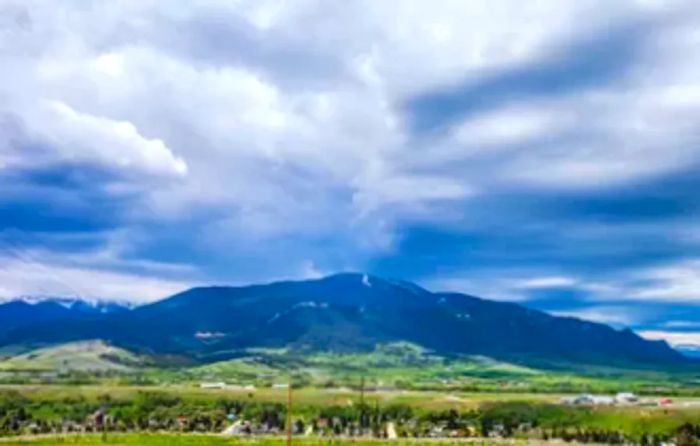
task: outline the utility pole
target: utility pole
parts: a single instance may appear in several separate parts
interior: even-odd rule
[[[381,424],[382,422],[380,413],[379,408],[379,400],[375,398],[375,424],[374,428],[376,433],[377,432],[380,436],[381,434]]]
[[[290,372],[288,382],[287,415],[287,446],[291,446],[292,442],[292,377]]]
[[[361,376],[360,393],[360,404],[362,408],[364,405],[364,393],[365,383],[365,379],[364,375]]]
[[[361,376],[360,391],[360,400],[359,423],[359,430],[362,434],[364,426],[365,410],[364,396],[365,390],[365,376],[363,375]]]

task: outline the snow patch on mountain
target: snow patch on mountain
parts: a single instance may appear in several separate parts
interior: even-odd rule
[[[368,275],[367,274],[363,274],[362,279],[362,284],[367,287],[371,288],[372,286]]]
[[[62,297],[39,295],[24,295],[11,298],[0,299],[0,304],[15,302],[23,302],[32,305],[37,305],[43,303],[54,303],[70,310],[99,313],[105,314],[120,311],[133,309],[137,306],[135,303],[126,301],[105,300],[95,299],[86,299],[75,297]]]
[[[330,305],[326,302],[304,301],[293,305],[288,309],[282,312],[278,312],[274,314],[271,318],[267,320],[267,325],[277,320],[282,317],[287,315],[297,309],[302,308],[310,308],[327,309]]]

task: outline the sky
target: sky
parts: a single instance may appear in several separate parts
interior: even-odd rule
[[[679,344],[700,343],[700,10],[695,0],[543,1],[497,0],[372,0],[98,1],[0,0],[0,298],[27,295],[73,296],[146,302],[201,284],[241,284],[317,277],[340,271],[358,271],[415,281],[428,289],[458,291],[493,299],[516,301],[537,309],[633,328],[641,334]]]

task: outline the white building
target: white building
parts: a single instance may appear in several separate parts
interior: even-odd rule
[[[226,387],[226,383],[222,382],[204,382],[200,384],[200,388],[205,389],[222,389]]]
[[[619,392],[615,397],[615,401],[618,403],[633,403],[638,401],[638,396],[633,393],[627,392]]]

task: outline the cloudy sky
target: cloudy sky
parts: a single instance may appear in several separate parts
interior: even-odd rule
[[[347,1],[306,0],[174,1],[64,1],[0,0],[0,298],[32,293],[149,301],[196,284],[234,284],[317,276],[346,269],[408,279],[435,290],[455,290],[638,329],[650,335],[687,343],[700,337],[700,149],[700,13],[695,0],[578,1],[542,0]]]

